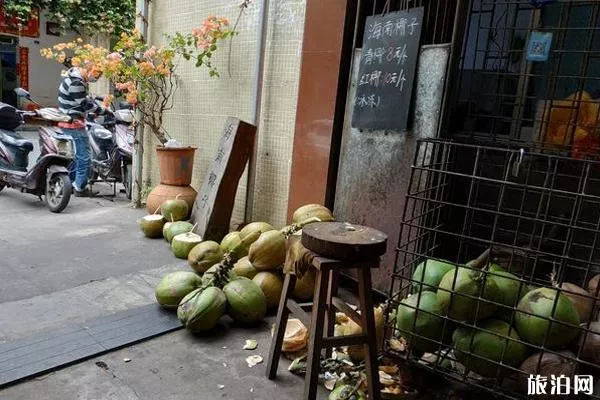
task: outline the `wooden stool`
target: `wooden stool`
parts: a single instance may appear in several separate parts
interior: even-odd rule
[[[336,222],[312,223],[304,227],[301,240],[304,247],[315,254],[313,266],[317,271],[311,319],[305,312],[291,297],[296,281],[295,274],[286,274],[267,366],[267,375],[270,380],[276,377],[280,355],[289,314],[293,314],[310,328],[306,378],[305,383],[305,400],[315,400],[317,391],[321,351],[326,348],[328,356],[334,346],[364,345],[369,396],[371,400],[380,400],[379,374],[377,364],[377,352],[376,333],[373,308],[371,277],[370,269],[379,267],[381,255],[385,254],[387,246],[387,236],[379,231],[366,227]],[[358,273],[359,303],[361,313],[359,314],[337,297],[337,281],[340,270],[356,269]],[[342,337],[334,337],[334,330],[336,309],[344,313],[362,327],[362,334]]]

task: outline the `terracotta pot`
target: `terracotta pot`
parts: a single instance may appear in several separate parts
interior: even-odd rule
[[[156,148],[158,160],[161,184],[179,186],[186,186],[191,184],[194,162],[195,147],[170,148],[164,147],[158,147]]]
[[[190,212],[193,208],[197,193],[191,186],[175,186],[160,184],[150,192],[147,199],[146,208],[148,213],[153,214],[161,205],[165,200],[174,199],[179,195],[179,199],[185,200],[188,204]]]

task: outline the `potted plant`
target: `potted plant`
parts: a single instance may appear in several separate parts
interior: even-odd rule
[[[81,39],[68,43],[61,43],[51,48],[42,50],[42,55],[62,63],[68,59],[71,65],[80,67],[101,69],[104,75],[135,109],[138,117],[137,122],[145,125],[152,133],[159,143],[156,149],[159,165],[161,183],[167,185],[187,186],[191,183],[195,148],[181,146],[171,139],[164,125],[164,113],[173,108],[173,99],[178,87],[176,68],[181,60],[194,62],[196,67],[207,67],[210,77],[218,77],[219,73],[211,61],[220,41],[229,37],[235,33],[229,27],[229,22],[226,18],[210,17],[203,22],[201,27],[193,29],[189,34],[177,33],[173,36],[167,36],[166,45],[159,47],[150,45],[144,41],[139,31],[123,32],[111,53],[106,49],[82,43]],[[110,102],[113,98],[107,98],[104,102]]]

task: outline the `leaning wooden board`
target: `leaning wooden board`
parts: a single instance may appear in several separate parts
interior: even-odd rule
[[[229,231],[231,217],[233,210],[238,184],[253,151],[253,147],[255,142],[256,126],[246,123],[230,116],[226,122],[215,157],[206,175],[203,185],[196,198],[192,214],[192,219],[196,225],[195,232],[207,240],[220,241]]]

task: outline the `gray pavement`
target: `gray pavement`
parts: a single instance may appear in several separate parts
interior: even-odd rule
[[[37,332],[55,329],[154,302],[154,287],[160,278],[170,271],[188,269],[187,263],[172,256],[168,244],[162,239],[149,240],[143,237],[136,224],[145,212],[131,208],[122,195],[116,201],[74,198],[63,214],[53,214],[35,197],[6,189],[0,193],[0,343],[26,337]],[[141,399],[145,400],[230,399],[302,399],[304,380],[287,372],[288,361],[282,360],[278,380],[270,381],[265,378],[266,361],[269,349],[271,320],[257,328],[233,327],[226,316],[216,332],[199,337],[182,330],[76,364],[25,382],[0,390],[0,400],[28,400],[39,398],[46,400],[116,400]],[[255,353],[264,357],[265,362],[250,369],[244,360]],[[246,339],[257,339],[259,348],[252,352],[241,349]],[[328,398],[323,389],[319,399]],[[110,192],[108,187],[100,188],[106,193]]]
[[[230,327],[225,324],[217,328],[217,332],[202,336],[194,336],[182,330],[95,358],[41,377],[0,391],[0,400],[30,400],[34,399],[55,400],[202,400],[223,399],[246,400],[297,400],[303,398],[303,379],[287,371],[288,361],[282,358],[277,379],[271,382],[265,377],[266,365],[270,341],[267,323],[259,329],[247,329],[239,327]],[[244,359],[251,355],[261,355],[264,359],[263,363],[250,368]],[[258,348],[253,351],[242,350],[246,339],[258,340]],[[327,399],[326,390],[320,387],[318,399]]]
[[[0,303],[19,300],[60,291],[94,281],[171,264],[175,261],[164,241],[144,239],[138,227],[138,220],[144,215],[143,211],[132,209],[126,201],[120,200],[113,202],[107,200],[74,198],[62,214],[50,213],[46,205],[33,196],[20,193],[10,189],[4,189],[0,194]],[[104,186],[103,191],[109,193],[110,189]]]

